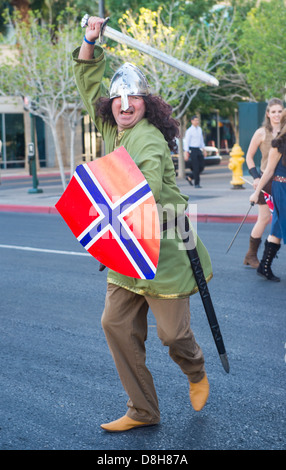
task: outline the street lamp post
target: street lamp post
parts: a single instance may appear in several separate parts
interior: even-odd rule
[[[105,9],[104,0],[99,0],[99,17],[104,18],[105,16]]]

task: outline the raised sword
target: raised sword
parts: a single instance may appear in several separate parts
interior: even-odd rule
[[[156,49],[137,40],[127,35],[108,26],[107,23],[111,18],[107,17],[101,27],[101,30],[99,38],[99,42],[102,43],[104,35],[105,36],[117,42],[128,46],[141,52],[156,58],[161,61],[181,71],[186,74],[206,83],[213,86],[219,86],[219,81],[215,77],[199,69]],[[81,26],[85,28],[88,24],[89,15],[85,14],[81,21]]]

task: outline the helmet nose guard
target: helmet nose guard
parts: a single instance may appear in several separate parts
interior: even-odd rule
[[[129,95],[142,96],[146,96],[150,94],[148,82],[146,78],[139,68],[130,63],[125,63],[116,71],[111,80],[110,87],[109,91],[110,99],[121,96],[121,109],[125,111],[129,108],[128,97]]]

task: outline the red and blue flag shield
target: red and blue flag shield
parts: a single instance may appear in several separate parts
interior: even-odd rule
[[[83,164],[78,166],[65,191],[55,206],[75,236],[85,249],[102,264],[122,274],[136,278],[145,279],[154,279],[156,272],[160,249],[160,228],[159,217],[155,200],[147,181],[124,147],[120,147],[111,153],[92,162]]]
[[[272,196],[264,191],[263,190],[264,196],[265,201],[269,208],[271,213],[273,213],[274,209],[274,204]]]

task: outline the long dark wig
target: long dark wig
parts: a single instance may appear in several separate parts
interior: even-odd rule
[[[152,124],[161,131],[171,151],[176,152],[177,150],[177,144],[175,138],[179,136],[179,122],[172,117],[172,107],[168,104],[159,96],[149,94],[149,95],[143,97],[145,104],[146,111],[145,114],[145,118]],[[112,99],[101,97],[96,103],[96,114],[105,122],[110,122],[111,125],[117,125],[112,112]]]

